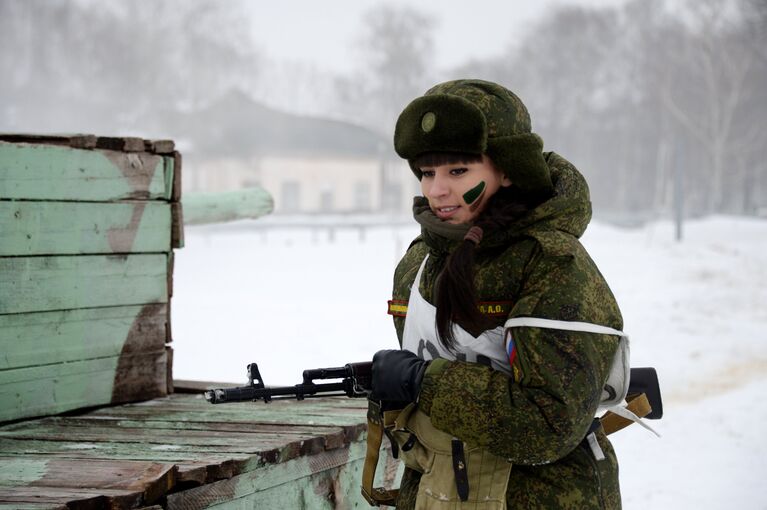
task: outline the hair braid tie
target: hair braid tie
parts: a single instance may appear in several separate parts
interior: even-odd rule
[[[465,235],[463,239],[473,242],[476,246],[481,242],[483,235],[483,231],[481,227],[477,226],[472,226]]]

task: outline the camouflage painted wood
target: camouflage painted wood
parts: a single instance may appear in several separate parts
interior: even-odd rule
[[[123,402],[167,395],[166,371],[167,365],[165,349],[161,351],[127,354],[106,358],[99,358],[70,362],[0,371],[0,421],[58,413],[81,407]]]
[[[308,431],[301,434],[285,434],[278,432],[257,431],[228,431],[224,434],[211,434],[209,430],[185,430],[182,435],[175,429],[154,428],[146,429],[142,426],[128,427],[87,427],[44,423],[33,427],[0,431],[0,437],[30,440],[67,441],[99,443],[139,443],[150,449],[158,445],[169,450],[196,450],[200,452],[199,447],[215,452],[252,453],[257,444],[259,452],[266,446],[276,446],[284,443],[285,438],[289,436],[293,442],[300,442],[301,455],[317,453],[324,450],[325,444],[315,431]]]
[[[168,302],[168,254],[159,254],[20,257],[0,257],[0,314],[4,314],[110,306]]]
[[[90,504],[92,508],[129,508],[133,505],[147,505],[163,486],[140,474],[140,463],[176,466],[175,485],[164,486],[167,509],[238,508],[367,508],[359,489],[365,444],[364,423],[366,404],[364,400],[340,398],[225,406],[212,406],[197,395],[172,395],[165,398],[96,410],[76,416],[60,416],[0,426],[0,476],[7,471],[13,492],[5,495],[0,481],[0,504],[6,503],[5,497],[24,498],[35,488],[53,503],[64,500],[73,508]],[[78,463],[85,463],[85,479],[91,481],[89,492],[78,494],[67,492],[74,489],[63,471],[67,466],[75,473]],[[394,485],[399,472],[385,449],[377,471],[379,484]],[[147,485],[142,494],[153,493],[152,498],[129,501],[116,489],[141,491],[142,481]],[[117,473],[134,477],[136,483],[120,483]],[[317,425],[318,415],[336,425]],[[120,465],[129,460],[138,464],[127,468]],[[95,503],[91,498],[98,493],[105,498]],[[292,421],[300,426],[281,422],[279,416]],[[168,412],[168,405],[184,415]],[[136,409],[148,414],[137,418]],[[264,424],[265,411],[269,417]]]
[[[174,157],[140,152],[130,153],[98,149],[90,150],[51,145],[0,142],[0,199],[107,201],[135,199],[144,200],[170,200],[173,192],[174,174]]]
[[[340,407],[320,407],[312,406],[313,402],[302,403],[303,407],[299,416],[286,411],[291,407],[274,405],[283,402],[272,402],[267,405],[262,405],[254,409],[255,403],[227,404],[227,421],[247,420],[261,424],[274,423],[280,423],[290,425],[316,425],[327,426],[332,425],[354,427],[358,426],[360,422],[359,409],[350,409],[346,410]],[[121,409],[121,416],[136,420],[153,418],[164,420],[178,421],[191,420],[205,422],[216,422],[221,420],[221,406],[196,406],[192,403],[181,403],[172,400],[160,407],[147,407],[137,404]],[[111,415],[110,410],[95,410],[94,415]]]
[[[0,370],[75,361],[87,359],[115,357],[124,352],[160,351],[164,348],[167,339],[167,304],[156,304],[119,307],[107,307],[46,312],[0,315],[0,366]]]
[[[171,247],[171,204],[164,202],[137,201],[120,203],[0,201],[0,256],[19,255],[95,254],[106,253],[167,252]]]
[[[21,425],[11,424],[0,430],[0,435],[19,430],[36,434],[43,430],[70,430],[76,427],[103,430],[105,434],[121,435],[123,430],[134,429],[142,429],[145,434],[152,434],[154,430],[160,430],[162,434],[168,433],[185,435],[190,433],[194,436],[198,430],[211,438],[213,431],[222,438],[226,438],[230,432],[237,434],[249,434],[251,444],[257,434],[259,438],[281,437],[289,442],[301,441],[299,453],[316,453],[316,451],[342,447],[352,437],[358,437],[362,431],[350,436],[342,427],[334,426],[268,424],[249,422],[229,422],[222,420],[214,422],[159,420],[133,420],[122,417],[101,416],[97,419],[66,417],[49,417],[40,420],[33,425],[25,424]]]

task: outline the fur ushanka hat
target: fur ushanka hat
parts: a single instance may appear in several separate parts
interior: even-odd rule
[[[513,185],[526,192],[537,195],[550,195],[553,190],[549,169],[542,155],[543,141],[539,136],[531,132],[530,116],[522,101],[509,90],[495,83],[479,80],[456,80],[439,84],[428,90],[424,96],[414,99],[401,113],[396,124],[394,139],[395,150],[401,157],[410,161],[411,168],[420,181],[422,172],[411,163],[415,158],[426,152],[452,152],[472,154],[485,154],[509,177]]]

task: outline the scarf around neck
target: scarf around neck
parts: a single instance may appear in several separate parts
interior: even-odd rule
[[[439,219],[430,208],[428,202],[423,196],[414,197],[413,208],[413,214],[414,218],[421,226],[422,236],[427,245],[439,252],[447,253],[454,247],[463,240],[472,224],[452,224]]]

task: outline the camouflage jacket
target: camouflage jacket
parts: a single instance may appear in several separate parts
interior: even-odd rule
[[[600,427],[596,436],[607,458],[597,462],[584,439],[596,411],[618,340],[615,336],[532,328],[520,328],[513,330],[517,353],[510,377],[476,362],[433,360],[424,376],[419,405],[431,417],[432,425],[468,443],[481,446],[513,463],[507,494],[508,508],[620,508],[618,469],[613,449]],[[578,240],[592,218],[588,188],[581,174],[565,159],[553,153],[545,153],[555,187],[555,195],[500,232],[486,234],[475,253],[475,284],[482,311],[488,313],[499,327],[510,317],[528,316],[560,320],[589,322],[622,329],[621,313],[604,278]],[[429,254],[419,288],[423,297],[433,304],[434,283],[454,243],[424,228],[398,265],[394,277],[393,300],[406,303],[421,261]],[[412,508],[420,474],[406,469],[398,508]],[[395,315],[394,322],[401,344],[405,317]]]

